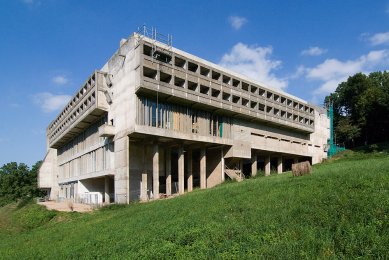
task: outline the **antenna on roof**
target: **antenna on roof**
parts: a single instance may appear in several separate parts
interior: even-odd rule
[[[139,27],[137,33],[148,38],[152,39],[153,41],[157,41],[164,44],[168,46],[169,50],[172,47],[173,39],[172,35],[170,34],[165,35],[158,32],[156,27],[146,28],[148,27],[144,24],[143,26]]]
[[[146,25],[141,26],[143,27],[138,27],[138,29],[137,33],[141,36],[139,40],[143,38],[144,37],[151,39],[152,47],[152,53],[153,61],[154,63],[154,59],[167,63],[170,63],[171,60],[173,55],[172,46],[172,38],[173,38],[171,34],[164,35],[164,34],[159,33],[155,27],[151,27],[151,29],[147,28]],[[161,47],[161,44],[167,46],[165,47]]]

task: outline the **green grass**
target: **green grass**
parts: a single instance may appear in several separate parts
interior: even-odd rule
[[[240,183],[230,182],[208,190],[197,190],[192,193],[172,199],[140,204],[136,203],[126,206],[114,206],[87,214],[54,213],[30,204],[19,209],[9,206],[0,209],[0,259],[29,259],[52,258],[62,259],[83,258],[165,258],[307,258],[389,258],[389,155],[385,152],[368,153],[346,151],[341,155],[315,167],[312,175],[294,178],[289,173],[267,177],[252,178]],[[12,223],[4,223],[4,216],[14,216]]]

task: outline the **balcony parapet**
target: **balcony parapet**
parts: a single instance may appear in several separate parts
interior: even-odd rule
[[[100,71],[95,71],[85,82],[77,93],[73,97],[58,116],[56,119],[51,122],[47,129],[48,140],[50,148],[56,148],[86,128],[109,109],[109,105],[104,94],[108,87],[105,77],[105,73]]]
[[[109,125],[105,124],[105,125],[100,126],[98,130],[99,132],[99,136],[102,137],[113,137],[115,134],[115,127],[113,125]]]

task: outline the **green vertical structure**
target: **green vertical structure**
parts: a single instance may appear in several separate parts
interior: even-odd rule
[[[334,116],[333,102],[331,101],[330,100],[329,108],[328,112],[330,121],[330,135],[329,144],[329,148],[327,152],[328,157],[330,158],[337,153],[345,150],[345,147],[341,147],[337,145],[336,144],[334,140],[334,124],[333,120]]]

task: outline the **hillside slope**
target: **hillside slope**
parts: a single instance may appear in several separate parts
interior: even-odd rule
[[[36,225],[29,225],[29,219],[17,211],[29,209],[14,209],[14,224],[24,219],[23,226],[16,230],[3,227],[0,231],[0,252],[1,258],[17,259],[22,258],[137,258],[241,258],[256,257],[277,258],[358,257],[385,258],[389,257],[388,247],[389,243],[389,156],[385,153],[377,153],[370,155],[345,155],[341,159],[315,166],[313,175],[294,178],[288,173],[282,175],[250,179],[240,183],[227,183],[210,190],[197,190],[192,193],[173,199],[123,206],[117,206],[87,214],[57,213],[56,216],[36,205],[26,206],[41,212],[41,222],[32,221]]]

